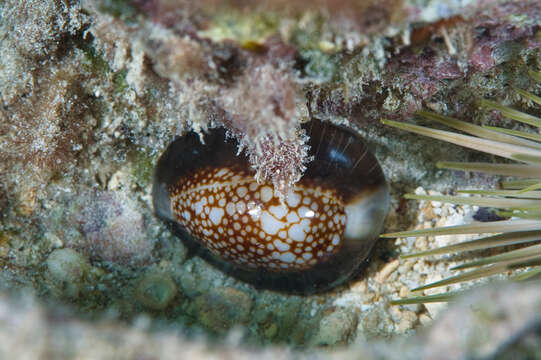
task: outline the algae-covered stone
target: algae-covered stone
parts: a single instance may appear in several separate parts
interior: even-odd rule
[[[71,298],[77,298],[83,286],[91,267],[87,259],[73,249],[64,248],[55,250],[48,257],[47,262],[48,274],[50,275],[52,290],[58,292]]]
[[[229,287],[220,287],[209,290],[209,292],[201,295],[196,298],[194,304],[199,321],[205,326],[215,331],[220,332],[226,331],[235,325],[241,324],[245,324],[249,319],[253,304],[251,297],[243,291]]]
[[[142,276],[136,288],[136,300],[145,307],[154,310],[163,310],[169,305],[178,292],[177,286],[169,274],[152,272]]]
[[[155,243],[155,239],[146,233],[147,226],[140,203],[127,192],[119,191],[92,191],[80,197],[78,205],[81,209],[74,210],[74,221],[80,224],[81,231],[84,235],[84,241],[75,245],[94,259],[121,264],[141,265],[150,261]]]
[[[325,345],[329,346],[336,345],[346,345],[352,338],[354,336],[358,321],[356,316],[350,312],[342,309],[338,309],[323,317],[320,321],[318,331],[311,340],[311,345],[321,346]]]

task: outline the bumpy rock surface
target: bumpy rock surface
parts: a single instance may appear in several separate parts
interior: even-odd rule
[[[236,289],[227,287],[213,288],[209,292],[196,297],[193,305],[194,311],[200,322],[205,326],[217,332],[226,332],[236,325],[239,326],[247,323],[253,306],[252,301],[248,294]]]
[[[503,287],[486,288],[466,297],[450,308],[435,324],[418,335],[386,342],[374,341],[367,343],[359,342],[350,348],[333,354],[325,353],[318,354],[298,352],[281,347],[270,347],[255,349],[242,346],[233,339],[233,343],[209,346],[201,340],[188,340],[166,331],[150,331],[141,326],[130,327],[109,321],[87,322],[79,320],[60,308],[45,308],[34,302],[29,294],[20,299],[0,295],[0,354],[15,359],[38,359],[44,357],[74,359],[83,357],[87,359],[100,359],[113,357],[120,360],[128,360],[145,358],[172,359],[184,356],[194,359],[208,359],[228,357],[239,359],[313,358],[324,359],[427,359],[504,358],[510,354],[533,358],[541,351],[541,343],[536,341],[541,320],[541,290],[537,284],[521,285],[514,284]]]
[[[411,204],[400,196],[421,186],[447,192],[461,185],[488,187],[499,179],[439,171],[432,165],[438,160],[487,161],[485,156],[382,127],[379,118],[406,120],[423,107],[480,124],[501,125],[507,122],[499,113],[478,111],[477,100],[483,96],[539,116],[529,103],[509,91],[513,86],[535,93],[538,87],[527,71],[541,68],[540,7],[538,1],[379,0],[369,1],[267,1],[256,7],[246,7],[246,2],[185,1],[33,0],[0,0],[0,290],[7,292],[23,291],[14,302],[3,294],[0,303],[0,357],[39,358],[174,358],[182,352],[203,358],[227,354],[235,358],[294,356],[291,351],[277,348],[256,352],[230,347],[209,350],[204,342],[185,340],[214,329],[212,341],[228,336],[226,329],[243,324],[242,343],[304,346],[350,342],[364,338],[374,345],[359,345],[346,357],[394,357],[401,340],[389,343],[377,339],[422,331],[446,310],[442,305],[391,307],[388,300],[408,296],[408,289],[452,274],[453,261],[400,260],[398,254],[447,244],[462,239],[381,240],[362,273],[348,284],[330,292],[304,297],[258,290],[215,269],[193,253],[154,216],[151,198],[152,171],[159,155],[172,140],[190,130],[201,133],[212,127],[222,126],[241,143],[260,179],[266,178],[278,187],[286,188],[303,174],[307,160],[306,136],[298,128],[313,117],[345,126],[362,135],[382,166],[392,189],[391,209],[385,231],[459,224],[470,220],[475,210],[467,206]],[[466,303],[449,313],[428,332],[403,346],[418,358],[439,351],[451,357],[489,356],[499,351],[512,351],[514,343],[529,351],[525,321],[540,313],[536,287],[479,292],[476,304],[490,313],[472,312]],[[167,276],[163,295],[154,306],[134,295],[147,271]],[[73,312],[51,311],[32,301],[69,303]],[[112,314],[122,320],[92,323],[77,319],[101,319]],[[337,309],[345,309],[344,328],[333,330],[343,315],[330,315]],[[144,311],[148,316],[132,328],[122,321],[132,322]],[[505,341],[524,330],[524,340]],[[183,334],[156,331],[160,326]]]

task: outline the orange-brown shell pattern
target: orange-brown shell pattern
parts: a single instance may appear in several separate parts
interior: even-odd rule
[[[171,205],[175,219],[204,244],[213,254],[242,266],[267,268],[276,271],[284,269],[303,270],[325,261],[339,250],[344,232],[346,219],[344,205],[334,190],[320,187],[310,187],[301,182],[288,193],[284,202],[280,202],[280,196],[270,183],[258,184],[251,174],[232,168],[203,168],[189,177],[181,179],[171,190]]]

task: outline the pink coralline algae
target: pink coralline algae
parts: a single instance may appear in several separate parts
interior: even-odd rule
[[[145,222],[142,214],[138,209],[138,203],[123,193],[97,192],[89,196],[90,200],[83,210],[79,215],[74,215],[84,236],[83,239],[74,244],[66,244],[70,246],[75,247],[87,254],[93,259],[110,262],[139,264],[148,262],[155,242],[145,232]]]

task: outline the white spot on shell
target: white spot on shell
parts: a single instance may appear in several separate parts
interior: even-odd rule
[[[280,205],[276,205],[278,206],[273,206],[269,207],[269,212],[277,218],[282,218],[288,213],[288,209],[284,206]]]
[[[244,186],[240,186],[242,187],[237,188],[236,192],[239,197],[240,198],[244,198],[248,192],[248,189]]]
[[[301,218],[310,218],[314,217],[315,213],[310,209],[306,207],[303,206],[299,208],[298,213]]]
[[[289,223],[294,223],[299,221],[300,220],[298,216],[295,212],[289,212],[286,218]]]
[[[309,222],[307,227],[306,225],[307,224],[302,222],[299,224],[295,224],[290,227],[288,232],[290,238],[296,241],[301,242],[305,241],[306,237],[306,233],[305,232],[309,230]]]
[[[300,203],[301,199],[298,193],[296,192],[290,191],[288,193],[286,201],[289,207],[294,208]]]
[[[215,177],[221,177],[228,173],[228,170],[225,168],[223,168],[219,170],[215,175]]]
[[[228,215],[232,216],[235,212],[235,204],[233,203],[228,203],[226,206],[226,211]]]
[[[264,186],[260,189],[260,193],[261,199],[263,202],[267,202],[272,198],[273,194],[273,189],[268,186]]]
[[[266,211],[262,211],[260,218],[261,228],[268,234],[273,235],[280,231],[284,224],[283,222],[277,220],[270,214]]]
[[[285,251],[290,249],[290,246],[288,244],[284,243],[279,240],[275,240],[274,243],[275,247],[279,250],[281,251]]]
[[[248,211],[253,220],[257,220],[260,218],[262,210],[261,206],[257,205],[257,206],[251,208],[250,204],[256,204],[252,202],[251,201],[248,205],[249,210]]]
[[[243,214],[245,212],[246,208],[246,206],[244,202],[243,201],[239,201],[236,205],[236,206],[238,213]]]
[[[286,262],[286,263],[290,263],[294,261],[296,257],[293,253],[289,252],[285,252],[287,253],[282,253],[279,258],[281,259],[279,260]]]
[[[203,205],[201,201],[199,201],[195,203],[194,208],[195,211],[197,215],[201,214],[203,210]]]
[[[223,216],[224,215],[224,211],[222,208],[214,207],[213,207],[209,215],[210,220],[216,225],[220,224]]]
[[[190,221],[191,217],[190,212],[186,210],[183,213],[183,217],[185,221]]]

